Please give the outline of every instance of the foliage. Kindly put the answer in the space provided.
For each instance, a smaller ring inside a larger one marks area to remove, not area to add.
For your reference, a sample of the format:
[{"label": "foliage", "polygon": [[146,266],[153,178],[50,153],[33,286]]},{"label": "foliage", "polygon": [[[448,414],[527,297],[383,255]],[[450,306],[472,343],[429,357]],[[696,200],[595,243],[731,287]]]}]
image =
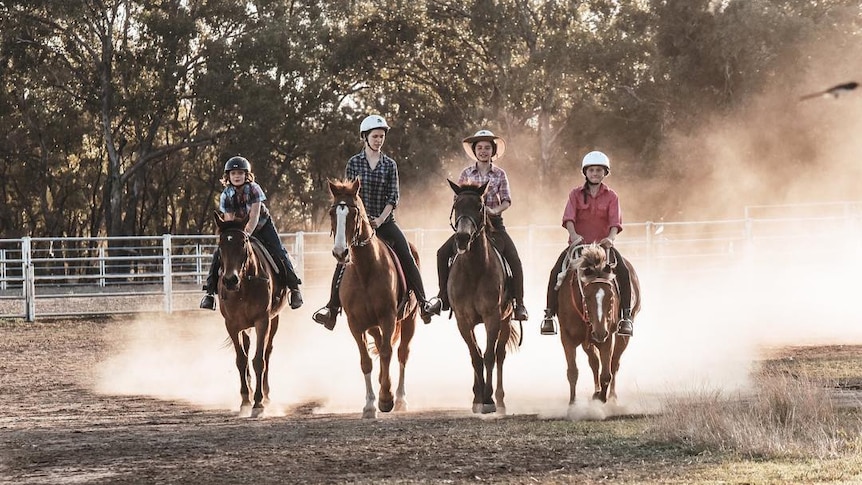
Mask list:
[{"label": "foliage", "polygon": [[832,39],[837,48],[858,43],[862,13],[857,1],[845,0],[794,3],[772,0],[631,0],[616,2],[605,0],[426,0],[418,2],[355,0],[310,1],[280,0],[13,0],[0,3],[0,173],[4,178],[0,232],[7,236],[52,235],[75,236],[209,232],[223,161],[235,153],[249,157],[266,191],[280,231],[317,229],[328,202],[324,180],[342,175],[346,158],[360,149],[355,126],[366,113],[380,112],[395,126],[386,147],[399,161],[404,191],[428,185],[428,177],[441,178],[447,164],[460,156],[458,139],[484,126],[507,137],[511,160],[542,185],[558,184],[588,149],[612,146],[617,166],[626,178],[661,184],[700,175],[702,169],[692,160],[668,159],[666,147],[673,133],[686,133],[711,114],[731,112],[769,86],[792,90],[798,81],[780,76],[807,44]]}]

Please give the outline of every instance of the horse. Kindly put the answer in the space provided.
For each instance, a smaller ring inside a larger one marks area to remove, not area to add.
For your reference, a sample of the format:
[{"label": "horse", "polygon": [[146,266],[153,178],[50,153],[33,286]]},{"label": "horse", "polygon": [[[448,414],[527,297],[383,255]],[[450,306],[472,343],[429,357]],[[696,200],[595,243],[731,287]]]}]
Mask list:
[{"label": "horse", "polygon": [[[447,286],[451,309],[455,315],[459,331],[468,348],[473,368],[473,397],[472,412],[476,414],[498,413],[505,414],[503,379],[503,366],[507,351],[517,349],[520,333],[511,323],[513,308],[506,291],[506,274],[501,257],[493,247],[490,232],[492,227],[486,213],[483,195],[487,187],[487,183],[480,186],[469,184],[459,185],[449,180],[450,186],[455,193],[455,198],[450,216],[450,224],[455,232],[455,242],[457,253],[451,266]],[[486,333],[485,351],[483,355],[475,335],[475,326],[484,322]],[[494,392],[493,377],[495,364],[497,369],[496,393]]]},{"label": "horse", "polygon": [[[247,219],[226,221],[216,212],[217,233],[219,237],[218,248],[220,254],[221,268],[218,283],[219,307],[236,354],[236,366],[239,372],[241,401],[240,414],[257,417],[263,414],[265,405],[269,403],[269,362],[273,347],[273,339],[278,329],[280,312],[288,302],[286,286],[280,281],[264,247],[244,231]],[[252,360],[255,376],[253,407],[250,399],[251,374],[248,363],[250,344],[249,330],[255,329],[256,340],[255,353]]]},{"label": "horse", "polygon": [[[359,194],[361,184],[360,180],[346,181],[329,180],[329,188],[332,198],[332,205],[329,212],[334,243],[332,253],[338,262],[345,264],[339,291],[340,300],[348,321],[348,325],[360,353],[360,367],[365,379],[366,391],[362,419],[373,419],[377,417],[372,379],[372,363],[367,336],[373,338],[373,349],[379,357],[379,398],[378,407],[381,412],[406,411],[405,371],[416,326],[417,300],[411,291],[408,296],[406,285],[399,276],[400,270],[396,255],[376,233],[370,222]],[[391,388],[390,367],[393,348],[398,345],[399,379],[394,400]],[[418,265],[419,259],[415,247],[411,244],[411,251]],[[398,303],[406,295],[406,301],[402,306]]]},{"label": "horse", "polygon": [[[607,258],[605,249],[595,244],[570,247],[568,259],[568,270],[559,288],[559,312],[560,334],[567,364],[567,374],[570,390],[569,407],[573,406],[575,402],[578,371],[575,358],[577,346],[583,346],[593,373],[595,390],[592,398],[604,402],[616,399],[615,382],[622,354],[628,346],[629,337],[616,335],[620,318],[619,296],[613,273],[607,269]],[[633,266],[623,257],[617,264],[625,264],[629,269],[632,288],[632,319],[641,309],[641,296],[639,280]],[[580,257],[575,256],[578,249],[582,251]]]}]

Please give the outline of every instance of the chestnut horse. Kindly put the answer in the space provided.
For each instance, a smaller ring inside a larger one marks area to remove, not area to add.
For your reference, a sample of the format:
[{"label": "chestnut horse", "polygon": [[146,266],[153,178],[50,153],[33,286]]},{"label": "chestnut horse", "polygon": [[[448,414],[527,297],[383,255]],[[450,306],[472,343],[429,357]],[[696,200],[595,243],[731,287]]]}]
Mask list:
[{"label": "chestnut horse", "polygon": [[[287,303],[287,289],[280,281],[261,244],[255,249],[249,234],[244,231],[247,220],[226,221],[216,212],[219,240],[218,246],[221,262],[221,267],[218,288],[219,307],[236,354],[236,365],[240,375],[241,415],[249,414],[253,417],[260,416],[269,400],[269,364],[273,339],[278,329],[279,313]],[[250,337],[249,332],[253,327],[256,337],[255,354],[252,360],[255,375],[254,398],[253,408],[249,398],[251,375],[249,364]]]},{"label": "chestnut horse", "polygon": [[[620,358],[629,343],[629,337],[616,335],[620,318],[619,297],[613,274],[606,269],[606,250],[594,244],[586,246],[573,246],[567,258],[568,272],[559,289],[559,312],[560,334],[568,367],[567,373],[570,389],[570,407],[575,403],[578,372],[575,358],[577,346],[582,346],[587,356],[593,373],[595,390],[593,398],[604,402],[616,398],[615,380],[620,364]],[[640,311],[641,299],[639,280],[631,263],[624,258],[616,264],[626,264],[629,270],[632,289],[632,319]],[[582,250],[580,257],[575,258],[578,249]]]},{"label": "chestnut horse", "polygon": [[[451,309],[455,314],[459,331],[469,350],[473,369],[473,413],[505,413],[503,378],[503,366],[508,348],[513,350],[517,348],[520,332],[511,324],[512,310],[511,298],[507,297],[505,285],[506,275],[501,258],[494,249],[489,231],[493,230],[486,213],[483,195],[488,183],[479,186],[468,184],[460,186],[449,180],[450,187],[456,193],[451,215],[457,253],[450,270],[447,286]],[[475,335],[475,326],[484,322],[486,333],[486,343],[483,355]],[[496,394],[492,383],[495,364],[497,369]]]},{"label": "chestnut horse", "polygon": [[[348,325],[359,350],[361,369],[365,379],[366,391],[363,418],[376,418],[375,395],[372,383],[372,364],[367,337],[371,335],[380,363],[379,377],[380,395],[378,405],[380,412],[406,411],[405,370],[409,354],[409,346],[415,332],[417,304],[415,296],[411,293],[405,306],[399,309],[399,302],[407,287],[402,287],[396,257],[383,240],[377,237],[359,195],[360,181],[330,181],[329,186],[333,201],[329,214],[334,242],[332,254],[345,268],[339,290],[340,300],[348,321]],[[393,347],[398,343],[399,380],[394,401],[391,389],[390,369]],[[411,243],[411,251],[418,264],[418,254]]]}]

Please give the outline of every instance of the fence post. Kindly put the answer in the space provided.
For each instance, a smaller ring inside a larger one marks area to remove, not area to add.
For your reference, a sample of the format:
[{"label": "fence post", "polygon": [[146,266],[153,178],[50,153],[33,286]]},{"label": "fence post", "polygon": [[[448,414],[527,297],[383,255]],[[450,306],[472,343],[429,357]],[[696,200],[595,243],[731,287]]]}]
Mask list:
[{"label": "fence post", "polygon": [[6,249],[0,249],[0,290],[7,290],[7,274]]},{"label": "fence post", "polygon": [[304,232],[300,231],[296,233],[295,240],[295,246],[293,254],[291,255],[294,259],[296,263],[296,269],[297,275],[300,279],[304,279],[305,260],[304,253],[305,249],[304,238]]},{"label": "fence post", "polygon": [[98,261],[99,273],[100,277],[98,281],[99,287],[104,288],[106,284],[105,275],[106,274],[105,267],[105,260],[106,254],[104,245],[100,245],[98,249]]},{"label": "fence post", "polygon": [[171,263],[172,243],[171,234],[163,234],[162,241],[162,259],[164,306],[164,312],[170,314],[172,313],[172,270]]},{"label": "fence post", "polygon": [[31,248],[31,239],[28,235],[27,237],[22,238],[22,265],[23,287],[25,303],[25,317],[28,322],[35,322],[35,274],[32,261]]}]

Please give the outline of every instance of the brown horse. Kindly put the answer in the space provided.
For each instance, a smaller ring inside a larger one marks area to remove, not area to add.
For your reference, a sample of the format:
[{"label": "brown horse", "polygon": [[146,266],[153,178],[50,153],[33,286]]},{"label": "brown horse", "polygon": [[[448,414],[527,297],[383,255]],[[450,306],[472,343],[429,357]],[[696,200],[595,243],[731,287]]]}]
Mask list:
[{"label": "brown horse", "polygon": [[[472,412],[477,413],[505,413],[503,381],[503,365],[507,350],[517,348],[519,333],[511,323],[512,311],[511,298],[507,297],[505,285],[506,275],[501,258],[494,249],[489,232],[493,229],[486,215],[483,195],[488,183],[479,186],[467,184],[460,186],[448,181],[456,195],[451,214],[457,253],[451,267],[447,287],[451,307],[456,317],[459,331],[468,347],[474,372]],[[484,355],[477,342],[474,329],[480,323],[484,323],[487,336]],[[496,395],[492,383],[495,364],[497,369],[497,384]]]},{"label": "brown horse", "polygon": [[[406,291],[399,278],[399,268],[395,255],[381,239],[376,236],[359,195],[360,180],[348,181],[328,181],[333,202],[330,212],[331,228],[334,239],[333,256],[345,266],[339,291],[340,299],[360,355],[360,366],[365,379],[366,391],[363,418],[376,418],[375,395],[372,383],[372,364],[367,337],[371,335],[380,363],[379,379],[380,393],[378,408],[382,412],[407,410],[405,386],[405,370],[409,354],[409,346],[415,332],[416,298],[411,293],[406,304],[399,309],[399,301]],[[398,360],[400,364],[399,381],[394,400],[391,388],[390,369],[393,347],[398,343]],[[411,251],[418,264],[418,255],[411,243]]]},{"label": "brown horse", "polygon": [[[594,244],[587,246],[576,246],[570,249],[568,260],[568,272],[559,289],[559,310],[560,334],[568,367],[567,374],[570,387],[570,406],[574,405],[578,372],[575,357],[577,346],[582,346],[587,356],[593,373],[595,390],[593,398],[604,402],[616,398],[615,379],[620,363],[620,358],[629,343],[629,337],[616,335],[620,317],[619,298],[613,274],[606,270],[606,250]],[[629,270],[632,288],[632,319],[639,313],[641,303],[639,280],[631,263],[624,259],[616,264],[626,264]],[[576,249],[582,249],[580,257],[575,257]]]},{"label": "brown horse", "polygon": [[[269,400],[269,362],[272,349],[272,342],[278,328],[280,312],[287,302],[285,286],[279,281],[271,264],[266,261],[265,248],[255,249],[249,235],[244,230],[247,220],[224,221],[218,212],[216,216],[219,239],[218,247],[221,261],[221,269],[218,284],[219,307],[225,320],[225,325],[236,353],[236,365],[240,375],[241,415],[260,416]],[[254,400],[253,407],[249,398],[251,375],[248,363],[250,344],[249,331],[252,327],[255,331],[256,339],[255,354],[252,360],[255,374]]]}]

